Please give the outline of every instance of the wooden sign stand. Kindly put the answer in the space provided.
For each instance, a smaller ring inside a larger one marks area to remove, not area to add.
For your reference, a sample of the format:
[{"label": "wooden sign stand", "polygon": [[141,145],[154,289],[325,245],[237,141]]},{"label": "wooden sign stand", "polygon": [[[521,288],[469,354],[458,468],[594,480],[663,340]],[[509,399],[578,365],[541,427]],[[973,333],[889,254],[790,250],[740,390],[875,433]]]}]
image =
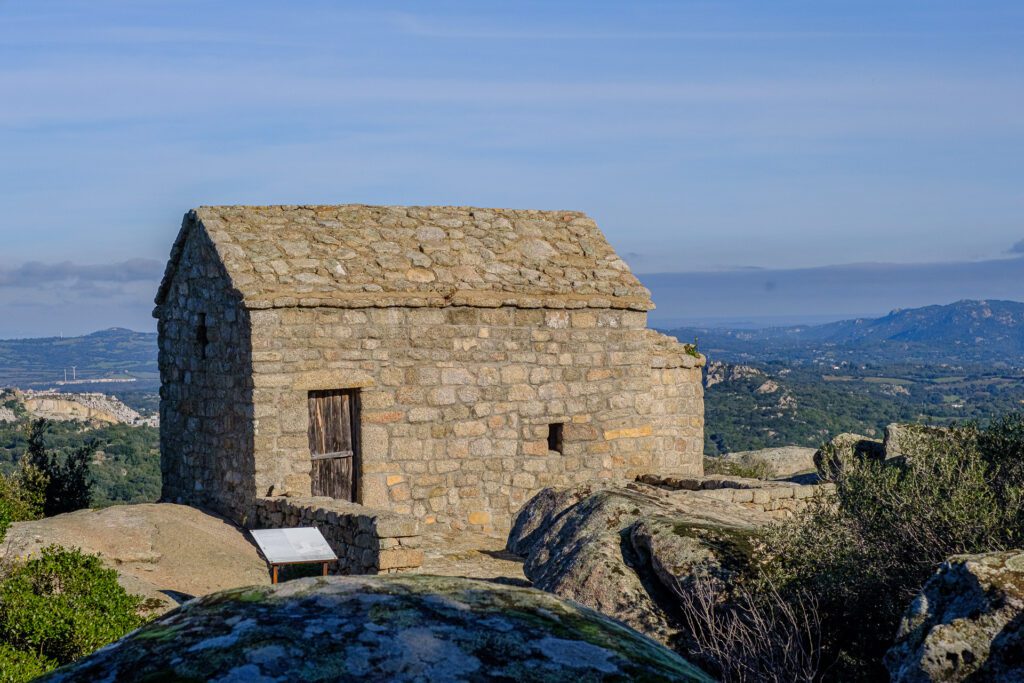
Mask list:
[{"label": "wooden sign stand", "polygon": [[278,584],[278,573],[279,567],[287,565],[318,564],[316,563],[322,564],[322,576],[328,576],[328,569],[329,561],[317,562],[319,561],[305,561],[301,562],[283,562],[271,563],[272,575],[272,584]]},{"label": "wooden sign stand", "polygon": [[279,577],[279,567],[287,565],[310,564],[322,564],[322,575],[327,576],[329,563],[337,561],[337,556],[316,527],[299,527],[297,528],[251,530],[250,534],[271,568],[272,583],[277,585]]}]

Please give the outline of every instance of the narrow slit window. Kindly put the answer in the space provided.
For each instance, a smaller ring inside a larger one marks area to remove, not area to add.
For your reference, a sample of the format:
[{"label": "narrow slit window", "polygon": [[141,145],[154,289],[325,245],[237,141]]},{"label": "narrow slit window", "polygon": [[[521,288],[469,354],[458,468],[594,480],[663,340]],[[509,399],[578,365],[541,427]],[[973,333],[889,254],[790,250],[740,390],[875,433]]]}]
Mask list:
[{"label": "narrow slit window", "polygon": [[209,341],[206,314],[200,314],[196,332],[196,341],[199,346],[200,353],[200,357],[206,359],[207,347]]},{"label": "narrow slit window", "polygon": [[554,451],[558,453],[563,453],[563,423],[553,423],[548,426],[547,442],[549,451]]}]

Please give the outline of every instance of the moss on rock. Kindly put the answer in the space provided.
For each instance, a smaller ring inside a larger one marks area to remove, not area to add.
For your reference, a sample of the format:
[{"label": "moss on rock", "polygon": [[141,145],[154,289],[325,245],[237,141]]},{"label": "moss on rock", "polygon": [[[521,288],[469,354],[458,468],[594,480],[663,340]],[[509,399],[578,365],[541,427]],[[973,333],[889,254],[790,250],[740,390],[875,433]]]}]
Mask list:
[{"label": "moss on rock", "polygon": [[301,579],[274,587],[234,589],[194,600],[110,646],[45,678],[49,681],[205,680],[210,681],[322,681],[344,679],[403,681],[424,680],[572,681],[593,680],[710,681],[706,675],[667,649],[612,620],[576,604],[536,590],[451,577],[399,576]]}]

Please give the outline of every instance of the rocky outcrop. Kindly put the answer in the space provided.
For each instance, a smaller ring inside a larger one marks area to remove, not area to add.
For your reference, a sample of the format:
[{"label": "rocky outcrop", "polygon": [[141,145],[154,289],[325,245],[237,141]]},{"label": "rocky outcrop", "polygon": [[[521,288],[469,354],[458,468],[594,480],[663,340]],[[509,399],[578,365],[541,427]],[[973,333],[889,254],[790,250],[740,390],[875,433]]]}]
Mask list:
[{"label": "rocky outcrop", "polygon": [[893,681],[900,683],[971,681],[1024,681],[1024,552],[1017,550],[975,555],[956,556],[947,560],[924,586],[903,617],[895,643],[886,656],[885,662]]},{"label": "rocky outcrop", "polygon": [[99,393],[64,393],[53,391],[37,392],[33,390],[21,393],[20,398],[28,412],[34,417],[59,421],[80,420],[97,423],[119,423],[136,425],[147,424],[154,424],[153,420],[145,418],[113,396]]},{"label": "rocky outcrop", "polygon": [[536,590],[447,577],[404,576],[306,579],[280,585],[231,590],[195,600],[100,651],[41,680],[56,682],[163,680],[254,681],[333,680],[405,681],[506,680],[583,681],[712,681],[709,677],[670,651],[598,613]]},{"label": "rocky outcrop", "polygon": [[886,453],[883,442],[871,439],[865,436],[851,433],[843,433],[834,437],[831,441],[824,445],[814,453],[813,460],[819,476],[826,480],[833,480],[841,470],[843,461],[848,459],[881,461],[885,459]]},{"label": "rocky outcrop", "polygon": [[760,370],[751,366],[726,364],[721,362],[716,361],[708,364],[705,377],[705,387],[710,388],[717,384],[728,381],[746,378],[763,376],[765,374]]},{"label": "rocky outcrop", "polygon": [[587,485],[565,490],[547,489],[523,506],[508,540],[508,550],[525,556],[524,571],[535,587],[567,597],[619,619],[662,642],[672,642],[679,631],[673,593],[680,589],[679,580],[696,570],[725,578],[740,546],[723,539],[745,536],[772,519],[768,514],[701,495],[698,491],[679,490],[669,491],[639,482],[626,485]]},{"label": "rocky outcrop", "polygon": [[815,469],[814,455],[817,450],[813,448],[794,446],[781,447],[731,453],[720,456],[725,462],[734,463],[738,466],[746,468],[764,468],[769,478],[784,478],[800,473],[808,472]]},{"label": "rocky outcrop", "polygon": [[172,609],[183,599],[233,587],[270,582],[267,566],[243,530],[224,519],[187,506],[168,504],[139,504],[110,507],[98,510],[83,510],[38,520],[11,524],[0,550],[0,556],[6,559],[28,556],[51,544],[80,548],[86,552],[100,554],[105,562],[119,573],[119,582],[130,592],[143,595],[158,612]]}]

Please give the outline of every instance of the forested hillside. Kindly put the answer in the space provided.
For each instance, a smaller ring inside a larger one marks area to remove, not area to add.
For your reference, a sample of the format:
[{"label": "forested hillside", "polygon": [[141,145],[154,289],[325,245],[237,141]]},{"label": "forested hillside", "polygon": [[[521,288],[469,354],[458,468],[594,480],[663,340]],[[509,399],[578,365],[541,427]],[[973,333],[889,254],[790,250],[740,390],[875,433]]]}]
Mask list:
[{"label": "forested hillside", "polygon": [[894,422],[945,424],[957,421],[984,421],[1024,408],[1024,374],[1020,371],[1001,371],[982,366],[945,367],[902,364],[843,365],[822,367],[780,361],[732,365],[711,361],[707,372],[705,453],[714,454],[788,445],[816,446],[839,432],[852,432],[879,437],[887,424]]},{"label": "forested hillside", "polygon": [[[46,434],[46,446],[55,453],[64,454],[70,453],[91,440],[99,447],[89,468],[93,480],[93,506],[100,507],[120,503],[155,502],[160,496],[159,438],[158,428],[117,424],[96,427],[73,421],[63,422],[50,422]],[[24,455],[27,444],[28,416],[22,416],[17,422],[0,422],[0,473],[9,474],[16,470],[19,459]]]}]

